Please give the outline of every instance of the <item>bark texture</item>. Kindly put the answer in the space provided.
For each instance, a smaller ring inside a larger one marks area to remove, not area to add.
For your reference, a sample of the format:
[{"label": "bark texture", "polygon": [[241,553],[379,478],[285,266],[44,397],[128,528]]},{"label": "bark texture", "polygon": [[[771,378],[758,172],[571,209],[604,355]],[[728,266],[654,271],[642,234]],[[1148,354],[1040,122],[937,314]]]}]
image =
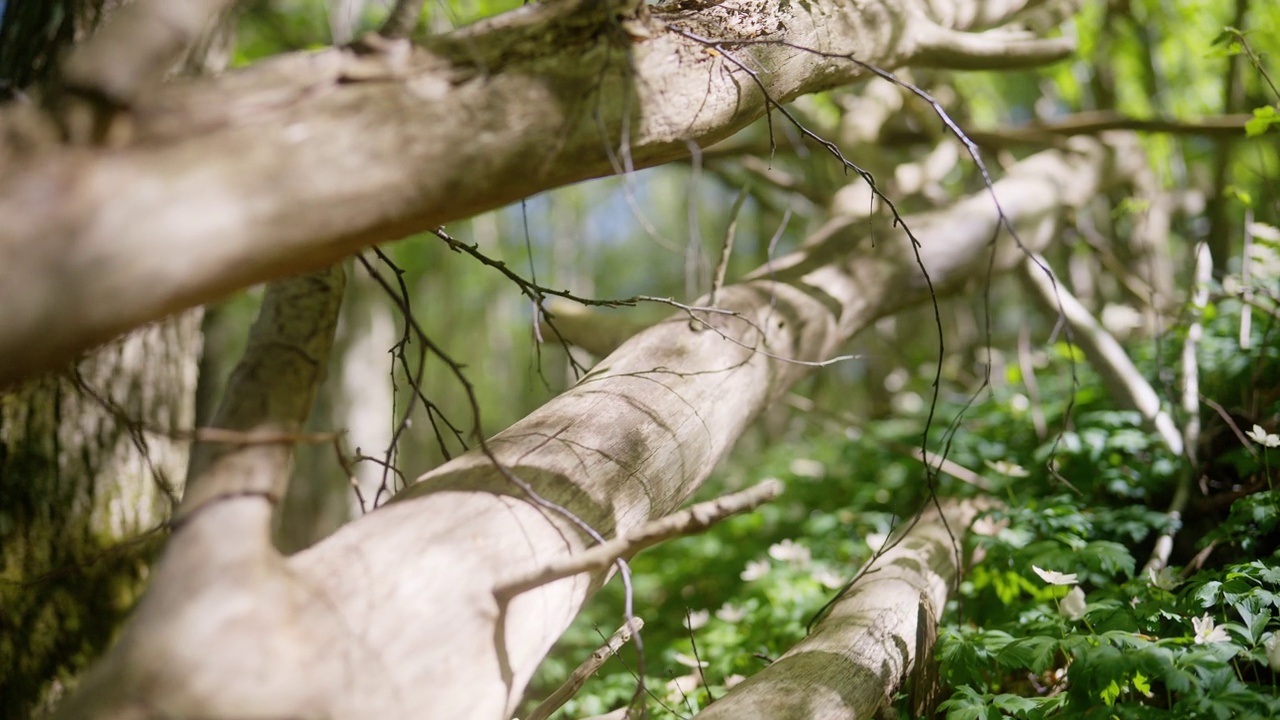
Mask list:
[{"label": "bark texture", "polygon": [[[121,89],[106,71],[103,92],[129,98],[102,137],[109,147],[72,146],[62,141],[63,119],[29,105],[10,105],[0,117],[0,322],[0,387],[55,365],[127,329],[255,283],[326,266],[363,247],[449,222],[567,183],[666,162],[727,136],[763,114],[774,103],[867,77],[867,63],[886,68],[970,58],[963,64],[1003,67],[1061,57],[1070,47],[1062,42],[963,33],[1000,24],[1035,0],[873,0],[856,4],[825,0],[797,4],[731,0],[714,5],[609,3],[598,0],[559,0],[526,7],[432,40],[420,48],[393,40],[284,56],[220,78]],[[162,37],[144,47],[169,48]]]},{"label": "bark texture", "polygon": [[107,646],[113,632],[144,586],[145,571],[165,534],[142,535],[161,527],[181,496],[188,447],[174,434],[191,428],[194,413],[195,355],[199,350],[199,313],[186,313],[104,347],[62,373],[29,382],[0,398],[0,716],[27,717],[38,698],[53,699]]},{"label": "bark texture", "polygon": [[[283,560],[269,549],[264,528],[271,512],[261,497],[239,496],[208,504],[177,536],[156,578],[152,616],[144,606],[115,653],[108,657],[74,708],[112,719],[155,716],[424,717],[508,718],[541,658],[602,579],[599,574],[569,577],[499,603],[494,589],[591,545],[581,528],[547,503],[565,507],[604,536],[617,536],[673,510],[699,486],[751,419],[840,344],[876,319],[929,296],[908,241],[900,232],[877,228],[873,246],[860,228],[831,235],[721,291],[719,307],[737,315],[699,312],[695,323],[683,314],[643,331],[597,365],[579,384],[488,442],[501,468],[476,451],[427,474],[389,504],[296,556]],[[905,219],[922,243],[922,261],[939,289],[954,292],[983,277],[993,252],[996,272],[1013,267],[1022,257],[985,192],[944,210]],[[1042,248],[1055,233],[1062,211],[1091,197],[1106,174],[1104,155],[1094,150],[1078,153],[1048,152],[1026,159],[995,187],[1001,205],[1027,248]],[[227,536],[248,539],[229,547]],[[532,502],[520,484],[543,500]]]},{"label": "bark texture", "polygon": [[[144,586],[147,569],[166,534],[160,530],[181,496],[188,447],[176,434],[192,427],[195,356],[200,350],[200,311],[195,309],[141,329],[0,397],[0,716],[22,718],[53,705],[89,663],[102,652]],[[120,0],[9,0],[0,21],[0,99],[15,94],[28,104],[55,72],[54,61],[87,36],[124,3]]]},{"label": "bark texture", "polygon": [[[371,38],[352,47],[285,56],[218,78],[161,83],[163,71],[228,2],[144,0],[67,67],[72,103],[10,104],[0,119],[0,388],[49,369],[126,330],[258,282],[318,270],[365,246],[454,220],[566,183],[666,162],[733,133],[779,102],[866,77],[871,64],[997,67],[1038,62],[1064,54],[1065,43],[969,32],[999,26],[1036,0],[885,0],[772,3],[755,0],[659,4],[561,0],[532,5],[421,45]],[[492,456],[472,452],[425,476],[391,503],[296,556],[283,558],[270,542],[271,519],[288,477],[291,449],[324,371],[342,280],[324,271],[274,286],[217,421],[236,441],[197,448],[179,522],[146,597],[117,644],[60,712],[66,717],[145,717],[508,718],[539,661],[602,578],[600,573],[572,576],[500,602],[493,590],[592,544],[588,535],[617,536],[671,512],[695,490],[754,416],[866,324],[929,295],[907,240],[894,231],[849,224],[717,294],[717,311],[675,317],[630,339],[571,390],[488,442]],[[1095,192],[1107,159],[1090,151],[1044,153],[1021,163],[997,189],[1004,209],[1029,247],[1048,243],[1062,211]],[[908,220],[938,290],[957,291],[981,275],[1000,220],[984,195]],[[1005,235],[994,247],[996,269],[1009,268],[1022,257]]]},{"label": "bark texture", "polygon": [[[950,590],[962,567],[960,541],[978,511],[972,504],[947,505],[943,514],[932,508],[908,532],[894,540],[891,548],[875,559],[806,638],[764,670],[750,677],[696,716],[700,720],[855,720],[876,717],[914,670],[931,661],[932,638],[921,643],[921,633],[929,634],[931,626],[923,615],[939,620]],[[927,648],[928,656],[917,655],[918,650]]]}]

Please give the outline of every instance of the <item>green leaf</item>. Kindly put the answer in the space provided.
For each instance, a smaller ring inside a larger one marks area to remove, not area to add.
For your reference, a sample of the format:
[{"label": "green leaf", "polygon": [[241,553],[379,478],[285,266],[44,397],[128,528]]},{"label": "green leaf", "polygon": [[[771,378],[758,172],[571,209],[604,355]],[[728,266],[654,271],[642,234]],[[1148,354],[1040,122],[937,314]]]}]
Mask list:
[{"label": "green leaf", "polygon": [[1109,574],[1120,572],[1124,573],[1127,577],[1132,577],[1135,570],[1135,560],[1126,547],[1119,543],[1108,541],[1096,541],[1088,544],[1081,557],[1091,565],[1096,564],[1102,572]]},{"label": "green leaf", "polygon": [[1197,590],[1195,594],[1195,598],[1200,604],[1201,608],[1208,608],[1217,604],[1222,585],[1220,581],[1215,580],[1206,583]]},{"label": "green leaf", "polygon": [[1266,132],[1273,125],[1280,124],[1280,114],[1275,106],[1267,106],[1253,109],[1253,117],[1245,123],[1245,127],[1246,137],[1252,137],[1259,136]]},{"label": "green leaf", "polygon": [[946,712],[946,720],[985,720],[998,718],[999,715],[991,705],[991,699],[989,695],[979,693],[970,686],[959,686],[953,696],[940,704],[938,710]]},{"label": "green leaf", "polygon": [[1036,673],[1041,673],[1053,666],[1055,657],[1059,647],[1059,640],[1055,638],[1046,636],[1031,636],[1018,639],[1008,644],[997,653],[997,661],[1003,666],[1010,669],[1026,668]]},{"label": "green leaf", "polygon": [[992,697],[992,704],[997,708],[1005,712],[1017,715],[1036,710],[1039,704],[1034,699],[1026,698],[1012,694],[1004,693]]},{"label": "green leaf", "polygon": [[1120,695],[1122,688],[1114,678],[1104,687],[1099,696],[1107,706],[1112,706]]},{"label": "green leaf", "polygon": [[1139,692],[1145,695],[1151,695],[1151,688],[1149,680],[1141,672],[1135,673],[1131,681],[1134,688]]}]

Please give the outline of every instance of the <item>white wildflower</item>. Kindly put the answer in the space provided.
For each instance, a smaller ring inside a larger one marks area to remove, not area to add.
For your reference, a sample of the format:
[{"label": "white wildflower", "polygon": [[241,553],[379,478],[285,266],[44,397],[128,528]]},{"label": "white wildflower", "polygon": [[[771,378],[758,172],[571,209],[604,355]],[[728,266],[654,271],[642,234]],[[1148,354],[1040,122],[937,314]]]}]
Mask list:
[{"label": "white wildflower", "polygon": [[1063,599],[1059,602],[1059,608],[1062,614],[1068,619],[1074,621],[1079,620],[1084,617],[1086,609],[1086,597],[1084,592],[1080,587],[1076,586],[1071,589]]},{"label": "white wildflower", "polygon": [[922,397],[918,393],[907,391],[893,395],[890,400],[890,406],[897,413],[904,415],[910,415],[921,411],[924,407],[925,403]]},{"label": "white wildflower", "polygon": [[1029,471],[1017,464],[1003,460],[992,461],[988,460],[984,462],[988,468],[999,474],[1012,478],[1024,478],[1029,476]]},{"label": "white wildflower", "polygon": [[844,586],[845,580],[839,575],[829,570],[824,569],[813,573],[813,578],[824,587],[831,590],[838,589]]},{"label": "white wildflower", "polygon": [[795,543],[789,539],[785,539],[779,543],[772,545],[768,550],[768,554],[776,560],[804,567],[811,561],[811,553],[807,547]]},{"label": "white wildflower", "polygon": [[1251,430],[1245,433],[1250,439],[1259,444],[1269,448],[1280,447],[1280,435],[1273,433],[1267,433],[1260,425],[1254,424]]},{"label": "white wildflower", "polygon": [[674,654],[674,658],[678,663],[687,667],[695,668],[706,667],[710,664],[706,661],[701,661],[694,657],[678,652]]},{"label": "white wildflower", "polygon": [[727,623],[733,624],[738,622],[745,618],[747,614],[747,610],[727,603],[717,610],[715,614],[717,618]]},{"label": "white wildflower", "polygon": [[744,581],[749,582],[762,578],[767,575],[771,567],[768,560],[755,560],[748,562],[746,567],[739,577]]},{"label": "white wildflower", "polygon": [[1280,634],[1272,633],[1264,643],[1264,647],[1269,667],[1275,672],[1280,672]]},{"label": "white wildflower", "polygon": [[673,678],[665,684],[667,691],[666,699],[670,702],[681,702],[687,696],[698,688],[701,683],[700,676],[696,673]]},{"label": "white wildflower", "polygon": [[1192,623],[1195,634],[1194,639],[1195,644],[1209,644],[1221,642],[1229,642],[1230,638],[1225,628],[1219,627],[1215,627],[1215,621],[1207,614],[1199,618],[1192,618]]},{"label": "white wildflower", "polygon": [[1045,570],[1033,565],[1032,569],[1042,580],[1051,585],[1076,585],[1078,582],[1077,574],[1073,573],[1068,574],[1050,570]]},{"label": "white wildflower", "polygon": [[1156,570],[1153,566],[1147,569],[1148,580],[1150,585],[1159,589],[1167,591],[1173,591],[1181,582],[1173,572],[1172,569],[1166,566]]},{"label": "white wildflower", "polygon": [[1143,326],[1143,317],[1141,313],[1130,306],[1119,304],[1108,304],[1103,307],[1100,319],[1103,326],[1106,330],[1120,339],[1124,339]]},{"label": "white wildflower", "polygon": [[798,477],[814,479],[820,479],[824,477],[825,473],[825,466],[820,462],[812,459],[802,458],[797,458],[791,461],[789,468],[791,473]]},{"label": "white wildflower", "polygon": [[996,519],[990,516],[984,516],[977,519],[973,524],[971,528],[971,532],[977,535],[989,537],[995,537],[1002,530],[1008,527],[1010,523],[1008,519]]},{"label": "white wildflower", "polygon": [[703,610],[691,611],[687,613],[684,623],[685,627],[691,631],[695,631],[705,626],[710,617],[710,612],[704,609]]}]

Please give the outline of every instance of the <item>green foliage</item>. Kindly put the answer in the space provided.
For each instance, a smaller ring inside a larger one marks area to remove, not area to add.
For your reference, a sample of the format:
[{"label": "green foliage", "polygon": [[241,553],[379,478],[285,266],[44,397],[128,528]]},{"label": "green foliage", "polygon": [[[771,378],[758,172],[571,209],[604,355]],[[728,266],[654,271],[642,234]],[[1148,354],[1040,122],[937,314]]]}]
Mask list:
[{"label": "green foliage", "polygon": [[[1280,660],[1280,490],[1243,493],[1206,525],[1206,509],[1191,509],[1182,520],[1165,513],[1172,488],[1194,468],[1168,450],[1136,413],[1115,408],[1100,381],[1068,351],[1046,354],[1038,374],[1046,397],[1075,392],[1075,409],[1068,417],[1065,404],[1042,407],[1047,418],[1070,427],[1056,435],[1037,436],[1018,397],[1019,372],[1012,372],[964,412],[965,433],[951,441],[948,457],[979,472],[1005,502],[978,521],[968,543],[976,556],[940,626],[936,654],[946,695],[937,712],[945,718],[1191,718],[1268,717],[1280,712],[1275,673]],[[637,611],[650,622],[645,635],[650,710],[656,718],[687,717],[803,637],[806,622],[890,529],[896,516],[923,503],[928,494],[921,467],[895,448],[918,442],[924,410],[858,431],[770,450],[762,461],[733,473],[732,486],[774,475],[787,483],[783,499],[697,536],[649,551],[634,560]],[[1200,353],[1205,387],[1221,393],[1248,393],[1258,377],[1273,377],[1280,363],[1271,338],[1273,322],[1256,323],[1246,349],[1238,341],[1243,303],[1222,295],[1205,315]],[[1237,436],[1209,434],[1200,470],[1216,477],[1222,472],[1256,489],[1271,473],[1265,433],[1244,447]],[[602,712],[624,705],[635,687],[633,659],[612,662],[595,689],[569,704],[566,717]],[[1185,570],[1142,571],[1157,538],[1168,533],[1185,541],[1173,557]],[[621,592],[612,585],[589,615],[605,634],[615,627]],[[577,626],[563,646],[578,656],[601,641]],[[1146,348],[1132,353],[1148,376],[1158,376],[1166,359]],[[934,484],[947,495],[972,495],[976,489],[940,474]],[[939,417],[955,417],[967,399],[945,396]],[[1174,327],[1161,342],[1181,342],[1186,328]],[[1192,555],[1211,545],[1215,548],[1204,565]],[[934,431],[930,440],[941,453],[948,439]],[[1275,395],[1268,395],[1267,417],[1276,417]],[[561,654],[559,673],[570,669]]]}]

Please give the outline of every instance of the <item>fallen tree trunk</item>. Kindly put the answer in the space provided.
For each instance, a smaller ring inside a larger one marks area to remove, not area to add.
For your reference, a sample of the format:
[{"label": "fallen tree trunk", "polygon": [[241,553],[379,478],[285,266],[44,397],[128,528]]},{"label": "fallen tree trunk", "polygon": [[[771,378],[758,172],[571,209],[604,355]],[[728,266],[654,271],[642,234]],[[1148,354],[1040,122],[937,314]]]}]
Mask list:
[{"label": "fallen tree trunk", "polygon": [[[1070,50],[1065,41],[963,32],[1004,23],[1035,0],[874,0],[856,5],[832,0],[774,5],[735,0],[694,5],[557,0],[531,5],[416,46],[390,41],[281,56],[223,77],[175,83],[130,99],[130,105],[103,119],[106,148],[71,146],[60,139],[68,120],[28,103],[8,106],[0,117],[0,344],[0,387],[59,364],[123,331],[253,284],[327,266],[362,248],[479,213],[556,186],[669,161],[736,132],[777,103],[867,77],[869,66],[931,65],[1009,67],[1053,60]],[[114,85],[96,90],[108,98],[120,93]]]},{"label": "fallen tree trunk", "polygon": [[[978,509],[971,502],[945,505],[943,514],[932,507],[902,535],[891,540],[889,549],[874,559],[803,640],[768,667],[739,684],[697,716],[698,720],[808,720],[815,718],[860,720],[877,716],[911,674],[920,693],[927,693],[925,673],[919,671],[931,661],[933,634],[951,588],[962,567],[961,542]],[[916,711],[915,716],[930,717],[933,713]]]},{"label": "fallen tree trunk", "polygon": [[[269,499],[232,482],[224,496],[204,491],[205,504],[178,527],[150,591],[158,600],[142,607],[116,646],[66,708],[68,717],[426,717],[506,720],[542,657],[602,580],[602,573],[565,578],[499,603],[494,589],[591,545],[579,522],[610,538],[671,512],[698,487],[754,416],[848,338],[880,317],[930,297],[909,242],[900,232],[880,228],[872,246],[850,231],[831,235],[719,292],[716,312],[682,314],[642,332],[602,361],[577,385],[488,442],[495,460],[473,451],[428,474],[383,507],[290,559],[276,557],[268,542]],[[1024,255],[1001,225],[991,198],[984,193],[942,210],[905,219],[920,242],[920,259],[939,291],[952,292],[1019,263]],[[993,190],[1026,248],[1043,248],[1055,234],[1062,212],[1091,198],[1105,177],[1105,155],[1093,148],[1082,153],[1045,152],[1019,163]],[[204,578],[198,586],[183,583],[190,570]]]}]

